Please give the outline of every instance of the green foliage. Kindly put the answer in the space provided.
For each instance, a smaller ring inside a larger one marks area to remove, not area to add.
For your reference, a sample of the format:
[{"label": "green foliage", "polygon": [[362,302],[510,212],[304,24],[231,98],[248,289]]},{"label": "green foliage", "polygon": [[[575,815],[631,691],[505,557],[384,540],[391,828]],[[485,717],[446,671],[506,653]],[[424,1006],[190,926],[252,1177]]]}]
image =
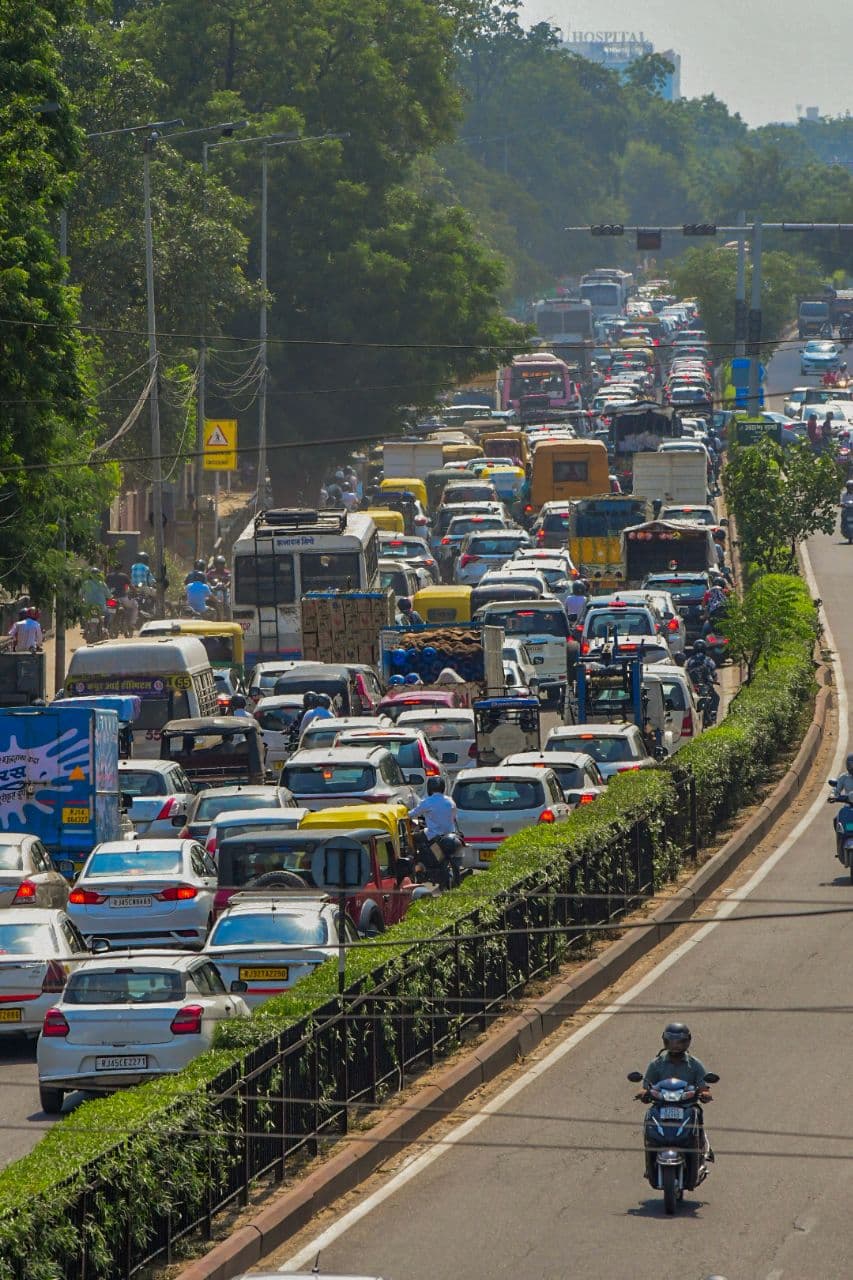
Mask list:
[{"label": "green foliage", "polygon": [[772,660],[786,651],[793,644],[814,642],[816,636],[814,607],[798,578],[777,574],[766,574],[759,577],[747,590],[742,598],[733,593],[726,608],[721,630],[729,639],[729,654],[734,661],[744,663],[746,667],[745,684],[751,684],[759,665],[766,671]]},{"label": "green foliage", "polygon": [[768,438],[756,446],[730,447],[723,482],[729,504],[736,514],[744,561],[751,571],[788,573],[796,571],[797,544],[815,532],[831,533],[835,526],[841,481],[838,466],[827,452],[816,456],[807,442],[798,442],[783,450]]}]

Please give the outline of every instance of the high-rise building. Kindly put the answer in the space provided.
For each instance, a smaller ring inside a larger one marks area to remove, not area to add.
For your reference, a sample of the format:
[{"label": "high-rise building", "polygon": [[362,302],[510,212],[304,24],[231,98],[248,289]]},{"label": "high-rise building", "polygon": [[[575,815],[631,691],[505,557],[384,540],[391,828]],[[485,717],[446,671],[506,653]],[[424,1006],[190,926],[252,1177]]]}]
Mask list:
[{"label": "high-rise building", "polygon": [[[653,43],[646,39],[643,32],[595,30],[591,31],[571,31],[563,42],[563,47],[576,54],[624,75],[629,66],[640,57],[655,52]],[[667,76],[660,90],[662,97],[670,101],[681,98],[681,56],[672,49],[660,52],[673,66],[673,72]]]}]

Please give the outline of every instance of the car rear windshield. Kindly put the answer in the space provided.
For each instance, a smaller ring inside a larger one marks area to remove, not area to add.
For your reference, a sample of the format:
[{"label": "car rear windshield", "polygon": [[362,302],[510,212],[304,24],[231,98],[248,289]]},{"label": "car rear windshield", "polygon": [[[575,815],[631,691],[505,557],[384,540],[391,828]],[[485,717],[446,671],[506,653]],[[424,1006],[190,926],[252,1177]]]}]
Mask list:
[{"label": "car rear windshield", "polygon": [[213,820],[218,814],[238,810],[249,810],[268,807],[276,804],[275,796],[272,792],[267,795],[249,794],[241,793],[217,797],[216,792],[213,788],[209,793],[200,798],[197,808],[192,818],[192,822]]},{"label": "car rear windshield", "polygon": [[490,610],[485,620],[490,624],[502,626],[507,636],[543,634],[564,638],[569,634],[568,622],[565,612],[561,609],[527,609],[521,608],[516,610]]},{"label": "car rear windshield", "polygon": [[326,727],[322,723],[315,725],[310,725],[300,737],[300,749],[322,749],[332,746],[337,736],[341,731],[340,726]]},{"label": "car rear windshield", "polygon": [[180,850],[146,850],[144,846],[137,849],[131,848],[126,852],[102,852],[93,854],[86,869],[86,876],[118,876],[146,874],[169,875],[181,874],[183,867],[183,859]]},{"label": "car rear windshield", "polygon": [[654,635],[654,628],[648,615],[645,612],[626,610],[596,610],[591,614],[586,637],[594,639],[606,638],[608,634],[614,632],[619,635]]},{"label": "car rear windshield", "polygon": [[262,730],[282,732],[286,730],[301,717],[303,708],[299,706],[282,706],[273,708],[256,710],[255,718]]},{"label": "car rear windshield", "polygon": [[535,780],[496,779],[457,782],[452,795],[458,808],[465,811],[496,811],[536,809],[544,803],[543,785]]},{"label": "car rear windshield", "polygon": [[462,536],[468,533],[480,530],[504,528],[504,520],[499,516],[476,516],[472,517],[455,517],[448,529],[448,535],[453,537]]},{"label": "car rear windshield", "polygon": [[63,997],[65,1003],[75,1005],[117,1005],[121,1004],[140,1005],[166,1003],[182,1000],[185,994],[185,975],[181,972],[146,968],[136,970],[123,968],[114,970],[96,970],[80,972],[71,975],[66,986]]},{"label": "car rear windshield", "polygon": [[634,756],[628,739],[624,737],[591,736],[579,735],[576,737],[556,739],[546,745],[545,750],[581,750],[592,757],[599,763],[617,763],[632,760]]},{"label": "car rear windshield", "polygon": [[13,871],[22,870],[23,866],[23,857],[21,845],[18,842],[13,844],[0,844],[0,871]]},{"label": "car rear windshield", "polygon": [[282,784],[295,794],[317,795],[339,793],[361,793],[372,789],[375,785],[375,771],[373,767],[359,764],[335,764],[331,763],[315,766],[291,765],[283,770]]},{"label": "car rear windshield", "polygon": [[469,502],[485,502],[498,500],[494,485],[479,482],[472,484],[464,484],[446,489],[442,497],[442,503],[457,504]]},{"label": "car rear windshield", "polygon": [[505,559],[513,555],[518,548],[528,542],[526,535],[510,535],[512,536],[493,537],[481,536],[471,537],[467,545],[467,553],[482,556],[499,556]]},{"label": "car rear windshield", "polygon": [[411,727],[415,727],[424,732],[431,742],[440,741],[456,741],[473,738],[474,734],[473,726],[469,722],[446,720],[435,721],[427,720],[411,722]]},{"label": "car rear windshield", "polygon": [[23,953],[48,957],[56,952],[56,944],[50,925],[44,924],[2,923],[0,927],[0,953],[5,954]]},{"label": "car rear windshield", "polygon": [[563,532],[569,528],[570,520],[570,511],[548,512],[542,519],[541,526],[545,532]]},{"label": "car rear windshield", "polygon": [[164,776],[158,772],[148,771],[119,770],[119,787],[120,791],[134,798],[163,796],[166,792],[166,781]]},{"label": "car rear windshield", "polygon": [[583,769],[575,766],[561,765],[551,765],[558,779],[561,789],[565,791],[584,787],[587,780]]},{"label": "car rear windshield", "polygon": [[649,588],[653,585],[668,592],[677,603],[687,603],[701,600],[707,588],[707,584],[703,581],[693,582],[676,581],[660,579],[646,584]]},{"label": "car rear windshield", "polygon": [[328,929],[325,919],[316,915],[270,912],[242,913],[222,916],[215,927],[210,940],[211,946],[221,946],[269,944],[276,946],[322,946],[328,942]]},{"label": "car rear windshield", "polygon": [[670,521],[683,521],[702,524],[708,526],[715,526],[717,522],[716,517],[713,512],[695,508],[668,507],[662,510],[659,519]]}]

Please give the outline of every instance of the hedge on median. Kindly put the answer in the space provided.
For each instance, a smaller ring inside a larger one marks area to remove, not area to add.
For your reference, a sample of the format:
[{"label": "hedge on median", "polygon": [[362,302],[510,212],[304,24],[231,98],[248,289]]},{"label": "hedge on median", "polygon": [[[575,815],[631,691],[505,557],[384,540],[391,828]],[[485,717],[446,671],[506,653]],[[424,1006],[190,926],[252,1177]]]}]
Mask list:
[{"label": "hedge on median", "polygon": [[[85,1241],[88,1280],[113,1274],[127,1224],[140,1242],[149,1237],[155,1216],[184,1199],[201,1206],[207,1180],[224,1181],[226,1157],[222,1115],[211,1087],[227,1070],[241,1071],[248,1055],[327,1004],[337,991],[335,964],[329,961],[291,991],[262,1005],[249,1019],[221,1025],[214,1048],[177,1075],[84,1104],[50,1130],[32,1152],[0,1172],[0,1280],[59,1280]],[[642,819],[646,824],[657,884],[677,872],[683,851],[668,835],[677,800],[673,775],[666,767],[620,775],[594,805],[579,807],[564,824],[531,828],[506,840],[488,872],[465,881],[455,893],[414,903],[405,920],[372,945],[350,949],[347,959],[347,984],[369,981],[403,966],[405,950],[398,942],[432,937],[477,908],[497,922],[505,895],[533,878],[544,893],[568,858],[586,857],[586,893],[609,892],[596,868],[608,843]],[[677,767],[689,767],[695,776],[701,836],[706,839],[743,803],[751,800],[771,761],[795,742],[803,726],[814,685],[811,641],[795,627],[792,634],[734,700],[726,720],[678,752]],[[814,608],[804,585],[794,578],[801,601],[797,608],[810,619],[809,635],[817,634]],[[410,985],[408,998],[424,992],[423,979]],[[86,1183],[85,1213],[78,1213]],[[496,928],[495,947],[502,944]]]}]

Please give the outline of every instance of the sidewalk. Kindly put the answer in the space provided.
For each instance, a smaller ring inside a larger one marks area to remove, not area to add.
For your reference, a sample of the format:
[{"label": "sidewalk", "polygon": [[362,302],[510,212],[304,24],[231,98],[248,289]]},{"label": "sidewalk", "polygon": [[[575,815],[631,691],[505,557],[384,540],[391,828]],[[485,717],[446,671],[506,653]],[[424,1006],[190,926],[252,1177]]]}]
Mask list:
[{"label": "sidewalk", "polygon": [[[54,675],[55,649],[55,635],[51,632],[45,639],[43,648],[46,658],[46,700],[50,701],[54,697],[56,690]],[[66,668],[73,652],[84,644],[81,628],[75,626],[68,629],[66,633]]]}]

